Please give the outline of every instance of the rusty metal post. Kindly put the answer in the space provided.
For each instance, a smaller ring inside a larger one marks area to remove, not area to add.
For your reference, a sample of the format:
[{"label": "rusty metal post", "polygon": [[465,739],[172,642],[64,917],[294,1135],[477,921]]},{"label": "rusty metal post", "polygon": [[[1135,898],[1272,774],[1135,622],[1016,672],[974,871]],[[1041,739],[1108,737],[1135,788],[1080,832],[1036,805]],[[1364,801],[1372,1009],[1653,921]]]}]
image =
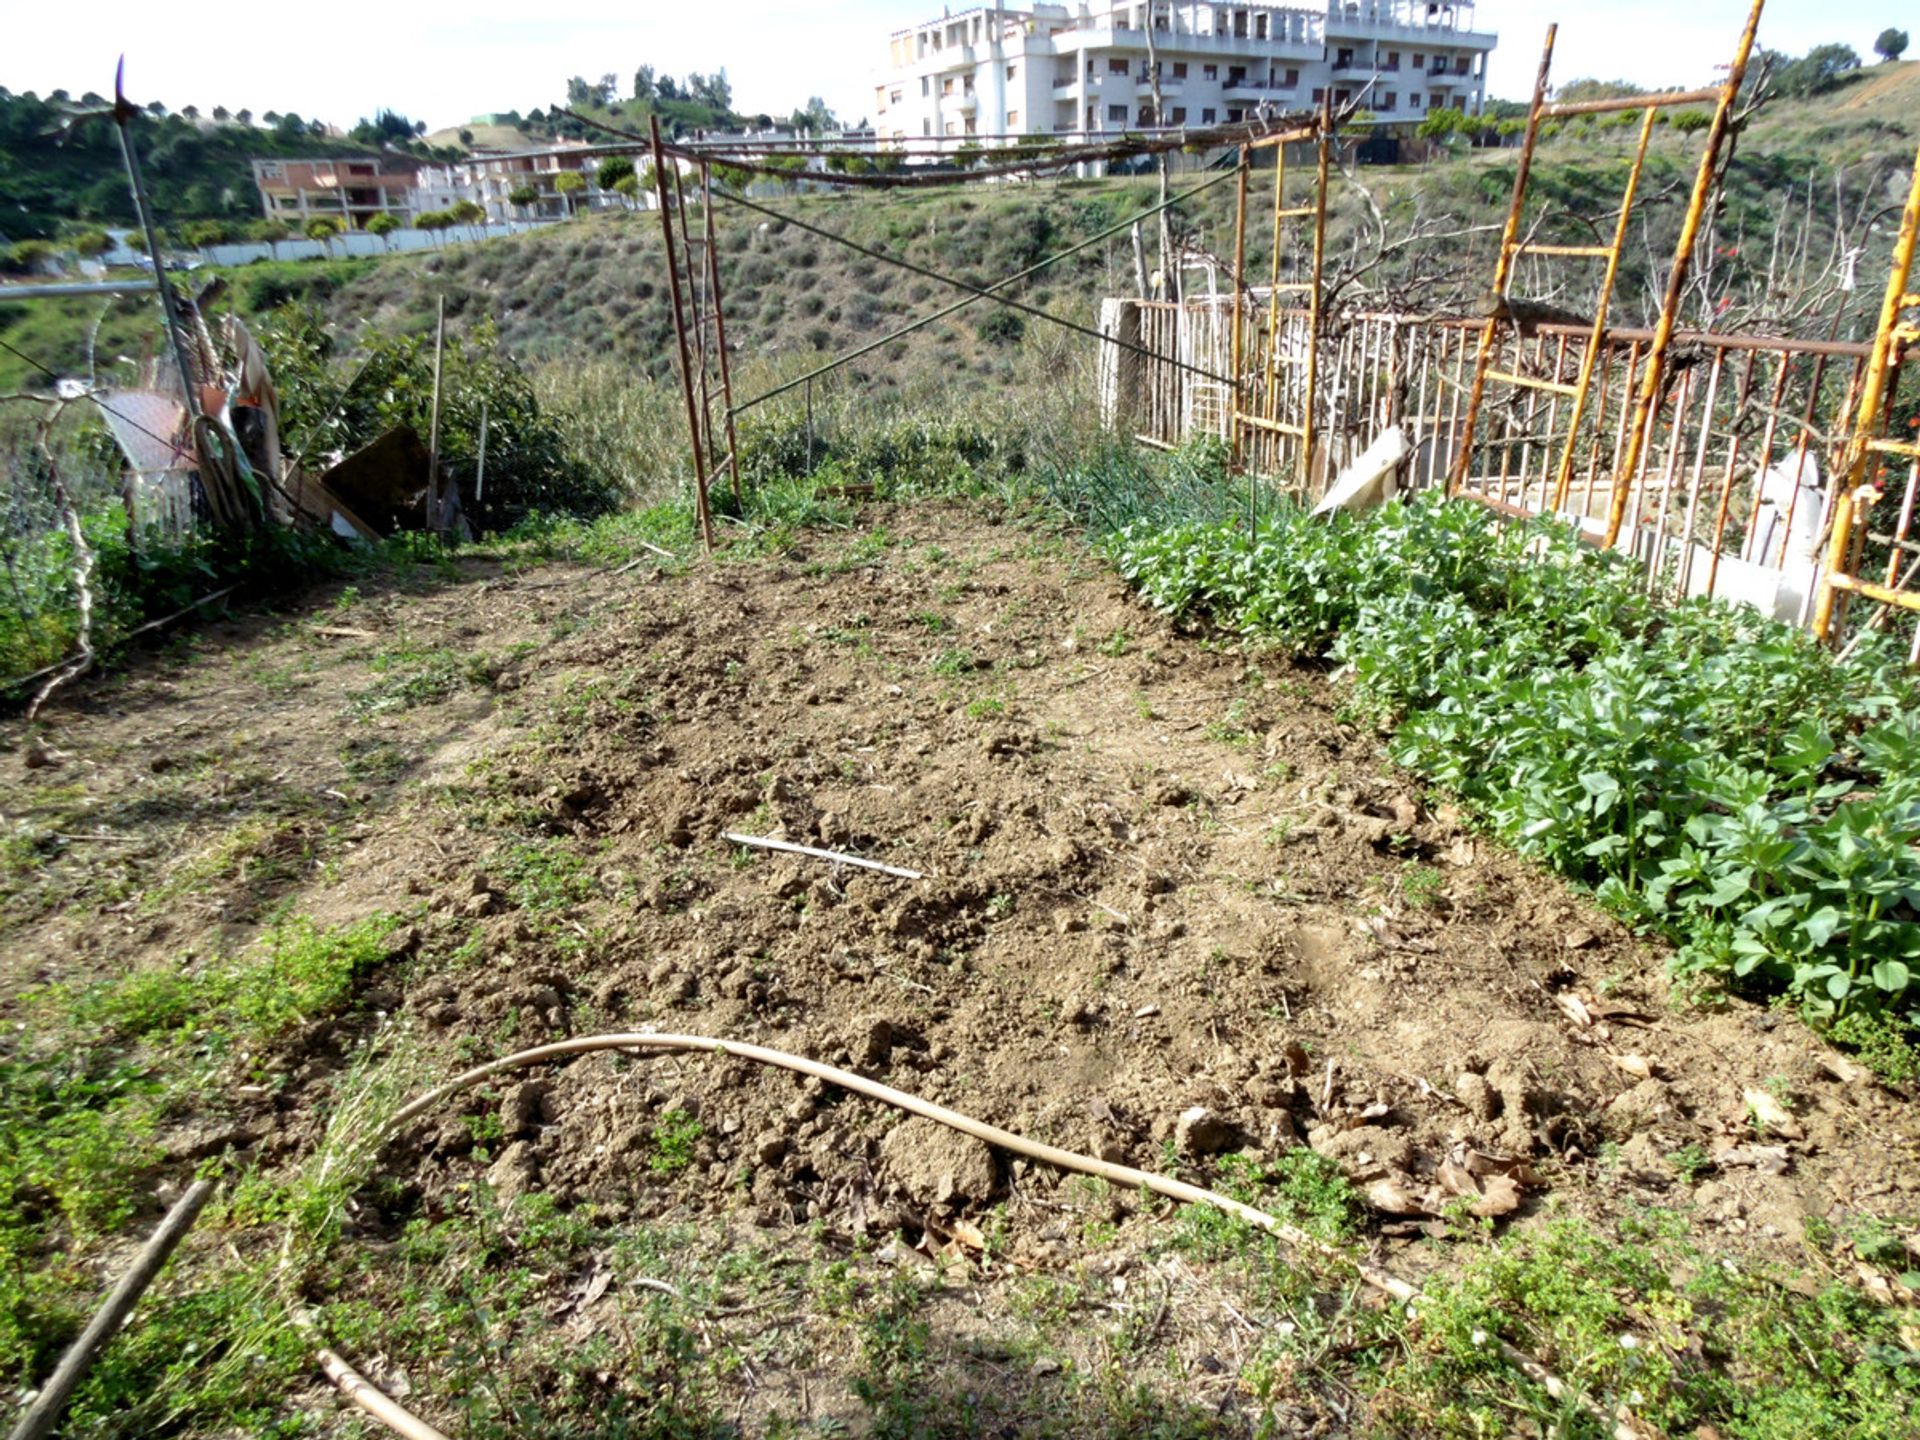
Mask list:
[{"label": "rusty metal post", "polygon": [[1565,507],[1570,489],[1576,444],[1585,415],[1594,370],[1605,341],[1607,321],[1622,254],[1628,239],[1631,216],[1658,110],[1650,106],[1646,111],[1608,257],[1586,353],[1583,355],[1568,423],[1567,435],[1553,488],[1551,508],[1557,512]]},{"label": "rusty metal post", "polygon": [[[1242,462],[1241,439],[1242,429],[1240,416],[1243,403],[1243,315],[1244,311],[1246,216],[1251,165],[1251,150],[1244,144],[1240,147],[1238,162],[1234,258],[1231,291],[1233,310],[1231,329],[1231,387],[1228,406],[1230,446],[1230,465],[1237,470]],[[1250,479],[1250,509],[1252,492]]]},{"label": "rusty metal post", "polygon": [[1635,484],[1635,478],[1665,377],[1665,363],[1692,263],[1693,252],[1715,182],[1718,160],[1730,129],[1732,113],[1750,61],[1765,0],[1754,1],[1717,104],[1676,248],[1674,261],[1626,439],[1627,450],[1616,469],[1603,547],[1610,548],[1618,541]]},{"label": "rusty metal post", "polygon": [[186,324],[180,313],[178,299],[166,278],[164,254],[130,131],[131,121],[141,112],[123,96],[124,59],[116,72],[115,103],[111,111],[136,214],[145,236],[170,345],[179,372],[187,418],[191,423],[203,413],[193,370],[189,367],[183,333]]},{"label": "rusty metal post", "polygon": [[1500,322],[1498,307],[1506,295],[1545,102],[1558,27],[1556,22],[1548,27],[1524,136],[1508,213],[1502,235],[1490,300],[1495,307],[1483,326],[1462,427],[1456,440],[1458,450],[1448,482],[1448,495],[1457,495],[1464,488],[1475,434]]},{"label": "rusty metal post", "polygon": [[1909,292],[1916,250],[1920,243],[1920,153],[1916,153],[1915,168],[1895,247],[1891,272],[1861,393],[1855,424],[1846,449],[1840,481],[1835,497],[1827,559],[1813,619],[1813,633],[1822,641],[1830,638],[1840,582],[1847,564],[1859,506],[1858,493],[1866,481],[1874,436],[1892,369],[1901,312],[1914,298]]},{"label": "rusty metal post", "polygon": [[1318,147],[1311,279],[1308,294],[1308,343],[1305,368],[1304,402],[1301,420],[1301,458],[1300,479],[1301,499],[1312,498],[1315,412],[1317,403],[1318,361],[1322,327],[1322,296],[1327,223],[1327,202],[1333,134],[1332,90],[1330,86],[1324,92]]},{"label": "rusty metal post", "polygon": [[717,255],[717,234],[710,162],[703,160],[700,166],[700,179],[709,270],[709,287],[714,309],[715,343],[718,354],[724,411],[723,416],[727,445],[727,466],[736,507],[744,507],[743,491],[738,462],[738,450],[720,273]]},{"label": "rusty metal post", "polygon": [[657,114],[649,117],[651,145],[655,168],[656,188],[663,230],[664,249],[686,411],[694,462],[696,486],[696,510],[700,525],[704,550],[711,554],[714,542],[708,493],[705,448],[692,369],[680,280],[680,258],[676,251],[673,218],[675,200],[667,185],[667,159],[661,141]]}]

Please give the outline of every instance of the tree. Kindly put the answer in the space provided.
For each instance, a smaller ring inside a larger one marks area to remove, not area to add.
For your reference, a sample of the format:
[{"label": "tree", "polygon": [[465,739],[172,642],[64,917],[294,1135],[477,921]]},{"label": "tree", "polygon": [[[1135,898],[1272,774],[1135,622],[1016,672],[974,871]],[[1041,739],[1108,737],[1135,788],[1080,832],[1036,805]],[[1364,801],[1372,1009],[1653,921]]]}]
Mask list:
[{"label": "tree", "polygon": [[587,186],[585,175],[578,171],[564,171],[557,176],[554,183],[554,189],[566,202],[568,214],[571,218],[575,213],[575,196],[585,191]]},{"label": "tree", "polygon": [[251,125],[253,119],[253,115],[250,109],[243,108],[234,114],[235,121],[243,125]]},{"label": "tree", "polygon": [[190,104],[183,107],[180,113],[182,117],[190,121],[197,121],[199,117],[200,113],[197,106]]},{"label": "tree", "polygon": [[637,173],[630,172],[618,178],[610,188],[624,200],[630,208],[635,206],[641,191],[641,180]]},{"label": "tree", "polygon": [[1875,39],[1874,52],[1880,56],[1883,63],[1891,63],[1899,60],[1909,45],[1909,36],[1906,31],[1889,26]]},{"label": "tree", "polygon": [[276,219],[263,219],[252,222],[247,229],[247,238],[251,241],[268,245],[270,249],[291,237],[292,232],[284,222]]},{"label": "tree", "polygon": [[305,233],[309,239],[316,240],[323,244],[327,254],[331,256],[333,239],[344,232],[345,224],[340,218],[329,216],[318,216],[309,220],[305,227]]},{"label": "tree", "polygon": [[584,108],[591,103],[594,97],[594,90],[583,77],[576,76],[570,78],[567,83],[567,108],[576,109]]},{"label": "tree", "polygon": [[655,69],[650,65],[643,65],[636,70],[634,78],[633,97],[636,101],[650,102],[655,98],[657,91]]},{"label": "tree", "polygon": [[427,232],[437,238],[440,232],[448,228],[452,222],[450,214],[443,211],[426,211],[416,215],[414,223],[416,229]]},{"label": "tree", "polygon": [[594,88],[596,102],[604,107],[611,104],[619,96],[618,77],[612,73],[605,73]]},{"label": "tree", "polygon": [[371,217],[365,227],[367,232],[381,239],[385,248],[391,250],[390,236],[401,227],[401,222],[394,214],[382,212]]},{"label": "tree", "polygon": [[838,119],[820,96],[811,96],[805,109],[793,111],[789,121],[791,128],[802,133],[816,135],[838,128]]},{"label": "tree", "polygon": [[199,220],[189,222],[180,229],[181,238],[185,244],[199,248],[229,243],[234,239],[233,228],[225,222],[217,220]]},{"label": "tree", "polygon": [[616,155],[604,159],[598,167],[596,177],[597,186],[603,190],[615,190],[622,179],[634,176],[636,172],[633,161],[628,156]]},{"label": "tree", "polygon": [[532,184],[522,183],[511,189],[507,195],[507,202],[523,214],[528,208],[538,203],[540,197],[539,192]]},{"label": "tree", "polygon": [[670,75],[661,75],[658,80],[656,88],[656,95],[659,100],[669,102],[678,100],[682,98],[682,93],[676,80]]},{"label": "tree", "polygon": [[[462,198],[453,205],[447,213],[453,222],[474,227],[482,225],[487,219],[485,208],[471,198]],[[475,239],[480,237],[476,227]]]},{"label": "tree", "polygon": [[1807,98],[1831,91],[1840,85],[1861,66],[1860,58],[1851,47],[1841,44],[1817,46],[1801,58],[1787,60],[1777,66],[1775,80],[1779,95],[1790,98]]},{"label": "tree", "polygon": [[225,106],[215,106],[211,112],[212,119],[218,123],[225,123],[231,119],[231,113]]}]

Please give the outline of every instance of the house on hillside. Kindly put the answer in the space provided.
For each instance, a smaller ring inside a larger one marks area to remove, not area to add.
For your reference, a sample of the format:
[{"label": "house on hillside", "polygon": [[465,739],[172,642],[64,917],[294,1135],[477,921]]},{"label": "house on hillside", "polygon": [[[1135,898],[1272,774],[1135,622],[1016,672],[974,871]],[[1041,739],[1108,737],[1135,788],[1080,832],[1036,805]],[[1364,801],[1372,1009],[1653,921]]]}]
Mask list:
[{"label": "house on hillside", "polygon": [[417,212],[409,197],[421,163],[406,156],[386,155],[330,159],[254,159],[251,164],[264,215],[299,230],[317,216],[341,220],[349,230],[361,230],[376,214],[389,213],[409,224]]},{"label": "house on hillside", "polygon": [[[1485,105],[1487,61],[1498,37],[1475,29],[1472,0],[1330,0],[1318,7],[1232,4],[1196,0],[1079,0],[1017,9],[993,5],[964,10],[893,33],[874,97],[882,139],[941,142],[941,148],[1015,143],[1026,136],[1084,142],[1123,132],[1236,123],[1256,114],[1306,111],[1330,95],[1336,107],[1355,105],[1386,119],[1418,120],[1430,111],[1451,108],[1478,115]],[[1156,82],[1164,114],[1155,110]]]}]

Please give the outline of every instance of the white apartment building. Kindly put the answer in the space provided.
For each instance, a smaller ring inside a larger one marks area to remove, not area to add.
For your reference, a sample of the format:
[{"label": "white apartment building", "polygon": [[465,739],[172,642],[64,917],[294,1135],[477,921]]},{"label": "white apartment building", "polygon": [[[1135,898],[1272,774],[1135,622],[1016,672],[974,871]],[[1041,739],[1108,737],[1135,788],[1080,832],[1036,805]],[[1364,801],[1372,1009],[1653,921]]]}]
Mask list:
[{"label": "white apartment building", "polygon": [[[877,132],[885,140],[994,144],[1002,137],[1042,135],[1076,140],[1151,128],[1200,127],[1238,122],[1260,112],[1280,113],[1313,109],[1330,90],[1335,106],[1356,104],[1385,120],[1418,120],[1431,110],[1450,108],[1476,114],[1484,107],[1487,59],[1498,37],[1474,30],[1472,0],[1330,0],[1322,7],[1247,5],[1194,0],[1076,0],[1017,9],[994,5],[962,10],[890,35],[888,64],[876,87]],[[1147,28],[1150,18],[1163,115],[1155,114]]]}]

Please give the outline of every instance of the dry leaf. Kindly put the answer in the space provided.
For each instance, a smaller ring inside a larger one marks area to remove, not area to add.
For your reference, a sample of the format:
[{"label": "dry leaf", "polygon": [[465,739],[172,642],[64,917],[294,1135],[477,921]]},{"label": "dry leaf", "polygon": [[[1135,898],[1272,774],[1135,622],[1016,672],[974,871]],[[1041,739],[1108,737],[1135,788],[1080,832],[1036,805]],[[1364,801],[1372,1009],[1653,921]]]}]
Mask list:
[{"label": "dry leaf", "polygon": [[1311,1061],[1305,1049],[1295,1040],[1288,1040],[1283,1049],[1283,1054],[1289,1075],[1295,1077],[1306,1074],[1311,1067]]},{"label": "dry leaf", "polygon": [[1621,1070],[1637,1079],[1643,1080],[1653,1078],[1654,1068],[1651,1062],[1639,1054],[1614,1055],[1614,1062]]},{"label": "dry leaf", "polygon": [[987,1239],[979,1227],[963,1219],[956,1219],[949,1227],[953,1238],[972,1250],[985,1251],[987,1244]]},{"label": "dry leaf", "polygon": [[1566,992],[1556,994],[1553,998],[1567,1016],[1582,1028],[1590,1028],[1594,1022],[1594,1018],[1586,1004],[1577,996]]},{"label": "dry leaf", "polygon": [[1511,1176],[1493,1175],[1483,1179],[1481,1199],[1472,1208],[1472,1214],[1484,1218],[1493,1218],[1510,1214],[1520,1206],[1522,1196],[1519,1186]]},{"label": "dry leaf", "polygon": [[1387,1214],[1407,1216],[1429,1216],[1438,1212],[1420,1198],[1414,1189],[1410,1177],[1394,1174],[1372,1181],[1364,1192],[1368,1203],[1375,1209]]}]

